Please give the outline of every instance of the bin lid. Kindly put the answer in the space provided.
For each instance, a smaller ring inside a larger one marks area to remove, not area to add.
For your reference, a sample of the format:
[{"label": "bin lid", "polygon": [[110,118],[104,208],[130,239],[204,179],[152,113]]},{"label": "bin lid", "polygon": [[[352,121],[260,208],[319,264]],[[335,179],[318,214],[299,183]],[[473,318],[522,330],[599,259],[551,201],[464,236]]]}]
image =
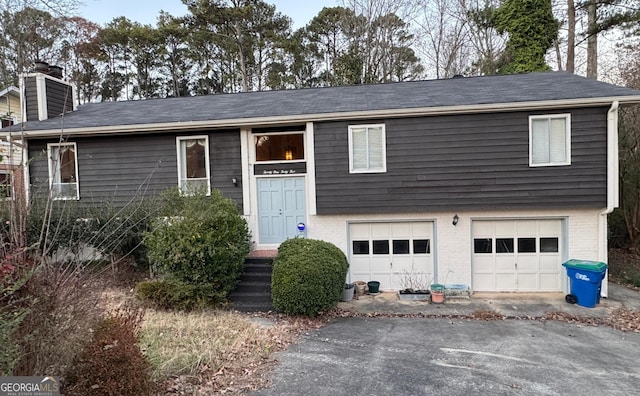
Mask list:
[{"label": "bin lid", "polygon": [[444,291],[445,288],[444,285],[440,284],[432,284],[431,286],[431,290],[440,291]]},{"label": "bin lid", "polygon": [[594,261],[586,260],[572,259],[562,264],[564,267],[584,270],[597,271],[599,272],[607,269],[607,264],[603,262]]}]

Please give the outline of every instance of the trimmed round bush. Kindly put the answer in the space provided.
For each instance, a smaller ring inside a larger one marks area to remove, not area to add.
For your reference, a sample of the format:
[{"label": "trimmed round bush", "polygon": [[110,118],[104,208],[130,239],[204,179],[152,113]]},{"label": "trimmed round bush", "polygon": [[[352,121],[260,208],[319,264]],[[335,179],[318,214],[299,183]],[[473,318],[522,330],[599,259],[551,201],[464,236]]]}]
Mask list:
[{"label": "trimmed round bush", "polygon": [[327,309],[334,307],[340,299],[345,282],[348,266],[348,262],[343,252],[333,244],[324,241],[309,239],[296,238],[287,240],[281,244],[273,264],[272,283],[272,301],[276,310],[291,315],[302,314],[300,315],[314,316]]}]

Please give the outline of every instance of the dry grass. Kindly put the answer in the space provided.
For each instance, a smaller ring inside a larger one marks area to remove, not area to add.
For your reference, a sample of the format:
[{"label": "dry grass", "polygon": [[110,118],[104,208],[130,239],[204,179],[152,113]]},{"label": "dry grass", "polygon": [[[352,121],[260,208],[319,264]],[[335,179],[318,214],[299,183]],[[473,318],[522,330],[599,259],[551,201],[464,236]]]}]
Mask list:
[{"label": "dry grass", "polygon": [[[267,327],[256,324],[251,315],[221,310],[209,310],[189,313],[173,311],[157,310],[147,308],[141,331],[140,345],[153,367],[152,377],[165,394],[207,395],[220,392],[229,395],[240,395],[269,385],[269,372],[276,362],[270,357],[273,352],[281,351],[297,339],[299,333],[324,325],[330,318],[316,319],[289,317],[273,314],[260,318],[265,322],[273,324]],[[135,297],[132,289],[112,283],[104,285],[100,307],[105,310],[112,310],[123,306],[142,305]]]},{"label": "dry grass", "polygon": [[153,380],[163,380],[176,375],[185,375],[194,376],[198,374],[205,368],[212,369],[216,371],[225,363],[224,356],[239,342],[254,339],[259,331],[256,326],[239,315],[221,311],[212,311],[192,313],[186,313],[163,311],[147,311],[142,328],[141,346],[154,368]]}]

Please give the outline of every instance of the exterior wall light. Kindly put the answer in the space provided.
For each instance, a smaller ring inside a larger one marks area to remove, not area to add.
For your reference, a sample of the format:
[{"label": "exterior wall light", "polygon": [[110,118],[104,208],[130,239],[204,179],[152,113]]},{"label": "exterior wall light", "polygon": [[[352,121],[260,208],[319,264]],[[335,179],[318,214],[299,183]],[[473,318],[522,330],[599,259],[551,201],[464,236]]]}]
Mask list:
[{"label": "exterior wall light", "polygon": [[457,225],[459,220],[459,217],[456,213],[453,217],[452,223],[455,227]]},{"label": "exterior wall light", "polygon": [[232,183],[234,187],[237,187],[238,186],[238,182],[237,178],[232,178]]}]

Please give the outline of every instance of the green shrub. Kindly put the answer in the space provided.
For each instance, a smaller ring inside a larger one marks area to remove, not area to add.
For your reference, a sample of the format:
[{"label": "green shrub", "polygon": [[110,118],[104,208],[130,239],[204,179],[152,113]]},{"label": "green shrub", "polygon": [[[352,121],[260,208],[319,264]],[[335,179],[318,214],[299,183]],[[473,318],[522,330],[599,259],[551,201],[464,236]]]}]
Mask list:
[{"label": "green shrub", "polygon": [[296,238],[288,240],[281,244],[273,264],[272,285],[272,297],[274,306],[277,310],[286,314],[300,314],[312,316],[336,305],[340,298],[345,282],[348,266],[347,260],[343,252],[331,243],[317,240]]},{"label": "green shrub", "polygon": [[217,191],[212,192],[211,196],[196,194],[192,196],[182,196],[174,188],[163,195],[166,216],[155,223],[152,231],[148,232],[145,237],[150,262],[164,275],[192,285],[211,285],[216,293],[221,292],[224,297],[234,289],[240,277],[245,257],[250,250],[250,235],[246,222],[239,212],[234,201],[224,197]]},{"label": "green shrub", "polygon": [[224,293],[217,291],[209,284],[192,285],[175,279],[169,279],[165,280],[153,280],[141,282],[136,285],[136,294],[141,298],[149,302],[157,308],[166,309],[175,309],[187,311],[204,308],[211,305],[224,301],[226,296]]},{"label": "green shrub", "polygon": [[140,327],[143,316],[142,312],[122,309],[101,321],[97,327],[92,340],[87,345],[69,369],[63,382],[65,394],[70,395],[153,395],[154,385],[150,378],[151,367],[137,344]]},{"label": "green shrub", "polygon": [[85,246],[92,246],[104,255],[110,255],[118,258],[132,254],[138,263],[146,258],[143,242],[144,234],[151,229],[152,220],[157,217],[157,205],[154,205],[154,198],[133,198],[125,207],[117,207],[109,202],[93,202],[58,200],[48,200],[41,198],[35,198],[31,204],[30,210],[26,218],[26,231],[27,245],[38,249],[49,254],[61,250],[76,253]]}]

